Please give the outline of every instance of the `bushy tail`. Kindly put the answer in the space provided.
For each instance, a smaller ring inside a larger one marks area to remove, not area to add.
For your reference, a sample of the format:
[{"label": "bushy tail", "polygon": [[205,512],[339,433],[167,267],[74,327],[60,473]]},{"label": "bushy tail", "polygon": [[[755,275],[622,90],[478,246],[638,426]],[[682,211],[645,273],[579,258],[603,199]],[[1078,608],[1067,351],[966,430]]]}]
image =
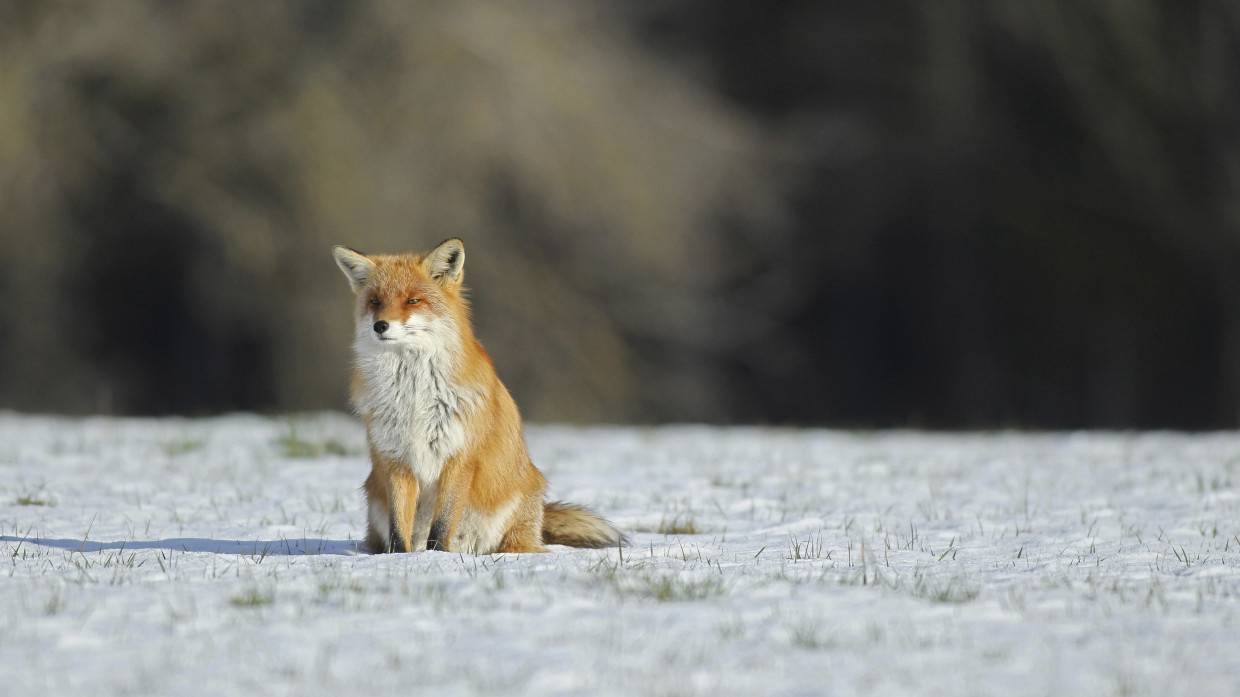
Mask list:
[{"label": "bushy tail", "polygon": [[554,544],[585,548],[600,548],[627,545],[628,539],[608,521],[579,505],[562,502],[547,502],[544,506],[544,514],[542,535],[544,544]]}]

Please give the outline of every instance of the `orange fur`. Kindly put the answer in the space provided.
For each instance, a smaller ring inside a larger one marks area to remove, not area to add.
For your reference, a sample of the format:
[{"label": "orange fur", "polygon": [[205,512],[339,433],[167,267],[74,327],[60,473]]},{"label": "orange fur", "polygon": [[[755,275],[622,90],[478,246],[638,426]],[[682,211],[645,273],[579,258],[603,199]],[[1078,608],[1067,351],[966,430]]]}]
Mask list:
[{"label": "orange fur", "polygon": [[624,544],[624,536],[604,520],[578,506],[543,503],[546,480],[527,455],[518,408],[495,372],[489,356],[474,336],[463,286],[464,246],[459,240],[448,240],[427,254],[367,255],[338,247],[334,255],[357,295],[357,367],[352,382],[353,400],[365,422],[371,446],[372,469],[363,487],[370,512],[366,541],[372,551],[413,551],[431,548],[477,553],[545,551],[545,543],[594,547]]}]

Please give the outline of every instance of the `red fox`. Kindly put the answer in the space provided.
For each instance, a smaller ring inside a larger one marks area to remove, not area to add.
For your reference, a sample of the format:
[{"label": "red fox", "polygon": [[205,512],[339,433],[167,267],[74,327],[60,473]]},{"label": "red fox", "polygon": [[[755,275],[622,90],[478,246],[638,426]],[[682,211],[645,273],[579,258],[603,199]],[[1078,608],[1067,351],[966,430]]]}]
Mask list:
[{"label": "red fox", "polygon": [[366,425],[372,469],[363,486],[369,510],[365,544],[371,552],[408,552],[436,549],[477,554],[546,551],[546,543],[598,548],[626,544],[626,537],[605,520],[579,505],[543,501],[547,481],[528,455],[517,405],[495,372],[490,357],[475,338],[463,286],[465,252],[462,240],[449,238],[427,254],[368,255],[337,245],[332,254],[356,295],[355,370],[352,382],[352,403]]}]

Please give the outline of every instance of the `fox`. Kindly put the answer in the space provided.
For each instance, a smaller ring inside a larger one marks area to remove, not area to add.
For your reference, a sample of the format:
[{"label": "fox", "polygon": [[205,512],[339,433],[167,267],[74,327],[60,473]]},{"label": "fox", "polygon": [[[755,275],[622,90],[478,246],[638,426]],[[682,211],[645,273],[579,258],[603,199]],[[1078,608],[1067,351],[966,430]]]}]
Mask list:
[{"label": "fox", "polygon": [[614,525],[581,505],[544,500],[548,482],[529,456],[518,406],[498,376],[490,356],[475,336],[464,281],[465,248],[462,239],[449,238],[427,253],[366,254],[345,246],[335,246],[332,254],[355,296],[354,366],[350,390],[352,406],[365,425],[371,469],[363,485],[367,514],[365,550],[374,553],[438,550],[474,554],[548,552],[547,545],[599,548],[627,545],[628,539]]}]

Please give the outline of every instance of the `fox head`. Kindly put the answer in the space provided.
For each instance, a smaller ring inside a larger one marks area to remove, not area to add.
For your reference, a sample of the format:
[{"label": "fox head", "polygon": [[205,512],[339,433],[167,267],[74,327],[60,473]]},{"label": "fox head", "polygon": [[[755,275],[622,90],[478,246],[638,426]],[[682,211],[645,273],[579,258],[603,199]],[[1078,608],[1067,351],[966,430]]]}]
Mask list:
[{"label": "fox head", "polygon": [[357,297],[356,314],[356,346],[359,352],[371,353],[388,350],[411,349],[419,350],[451,349],[463,330],[468,330],[468,306],[463,294],[464,244],[459,238],[444,241],[427,254],[368,255],[340,245],[333,249],[333,256]]}]

